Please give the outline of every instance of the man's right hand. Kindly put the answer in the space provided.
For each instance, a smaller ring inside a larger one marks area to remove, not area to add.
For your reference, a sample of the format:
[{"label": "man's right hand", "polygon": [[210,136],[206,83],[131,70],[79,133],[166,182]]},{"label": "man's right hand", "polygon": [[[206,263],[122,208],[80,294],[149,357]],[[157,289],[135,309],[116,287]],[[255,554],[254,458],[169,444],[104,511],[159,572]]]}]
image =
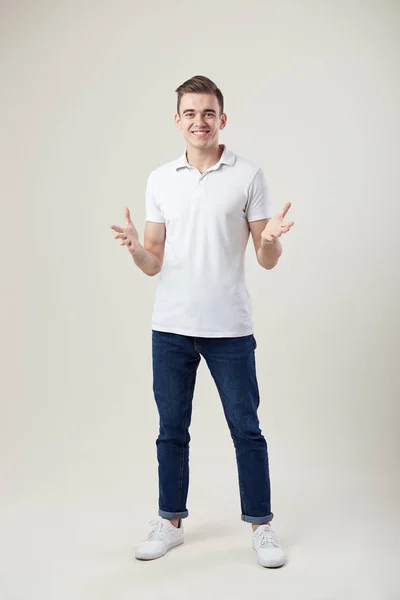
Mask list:
[{"label": "man's right hand", "polygon": [[126,227],[124,228],[114,225],[110,226],[116,232],[115,239],[121,239],[121,246],[125,245],[130,253],[133,254],[136,248],[139,244],[139,238],[138,233],[135,227],[132,222],[129,209],[125,207],[124,211],[124,215],[126,220]]}]

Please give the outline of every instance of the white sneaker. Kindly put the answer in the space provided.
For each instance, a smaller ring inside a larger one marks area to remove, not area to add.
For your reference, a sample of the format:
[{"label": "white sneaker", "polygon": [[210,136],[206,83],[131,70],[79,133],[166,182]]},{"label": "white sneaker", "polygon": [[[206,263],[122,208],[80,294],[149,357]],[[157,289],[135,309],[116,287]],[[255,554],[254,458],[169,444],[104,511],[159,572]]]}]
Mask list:
[{"label": "white sneaker", "polygon": [[183,525],[181,519],[179,528],[177,528],[168,520],[160,517],[160,519],[150,522],[153,528],[152,529],[146,540],[141,543],[136,550],[135,555],[136,559],[143,560],[151,560],[159,558],[165,555],[168,550],[183,543],[184,541],[184,534]]},{"label": "white sneaker", "polygon": [[285,554],[277,539],[275,534],[270,525],[261,525],[253,532],[253,547],[257,554],[259,564],[264,567],[272,568],[284,566],[285,561]]}]

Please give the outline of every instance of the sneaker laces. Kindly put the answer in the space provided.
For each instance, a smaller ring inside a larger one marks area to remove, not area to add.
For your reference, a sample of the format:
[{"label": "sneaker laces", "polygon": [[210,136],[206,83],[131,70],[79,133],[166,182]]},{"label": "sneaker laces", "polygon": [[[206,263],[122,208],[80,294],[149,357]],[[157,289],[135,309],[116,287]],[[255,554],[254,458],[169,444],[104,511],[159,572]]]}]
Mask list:
[{"label": "sneaker laces", "polygon": [[256,529],[256,537],[260,545],[260,548],[265,548],[272,545],[279,548],[280,546],[273,531],[268,527],[265,527]]},{"label": "sneaker laces", "polygon": [[165,536],[166,532],[163,522],[160,520],[154,520],[149,523],[152,527],[152,529],[147,538],[147,540],[154,540],[155,538],[163,540]]}]

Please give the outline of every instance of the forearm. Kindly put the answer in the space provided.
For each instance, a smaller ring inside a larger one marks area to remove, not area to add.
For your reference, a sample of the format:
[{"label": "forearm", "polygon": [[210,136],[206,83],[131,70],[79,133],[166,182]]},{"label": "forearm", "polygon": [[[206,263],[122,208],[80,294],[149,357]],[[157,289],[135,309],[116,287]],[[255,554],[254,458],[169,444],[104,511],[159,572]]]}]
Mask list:
[{"label": "forearm", "polygon": [[273,242],[269,243],[262,241],[257,253],[257,259],[260,265],[264,268],[269,270],[275,267],[282,253],[282,247],[279,240],[275,239]]},{"label": "forearm", "polygon": [[138,243],[135,246],[134,250],[130,250],[131,255],[135,263],[145,274],[149,276],[153,276],[159,273],[161,269],[161,264],[159,259],[153,254],[149,251],[145,249],[142,245]]}]

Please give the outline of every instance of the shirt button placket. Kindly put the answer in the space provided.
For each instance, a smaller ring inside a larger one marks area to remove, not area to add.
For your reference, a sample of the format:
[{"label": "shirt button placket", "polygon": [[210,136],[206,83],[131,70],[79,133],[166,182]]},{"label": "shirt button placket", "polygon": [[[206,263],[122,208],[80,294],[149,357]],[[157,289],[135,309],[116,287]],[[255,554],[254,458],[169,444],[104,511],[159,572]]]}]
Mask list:
[{"label": "shirt button placket", "polygon": [[202,176],[200,175],[197,181],[196,188],[196,199],[201,199],[202,195]]}]

